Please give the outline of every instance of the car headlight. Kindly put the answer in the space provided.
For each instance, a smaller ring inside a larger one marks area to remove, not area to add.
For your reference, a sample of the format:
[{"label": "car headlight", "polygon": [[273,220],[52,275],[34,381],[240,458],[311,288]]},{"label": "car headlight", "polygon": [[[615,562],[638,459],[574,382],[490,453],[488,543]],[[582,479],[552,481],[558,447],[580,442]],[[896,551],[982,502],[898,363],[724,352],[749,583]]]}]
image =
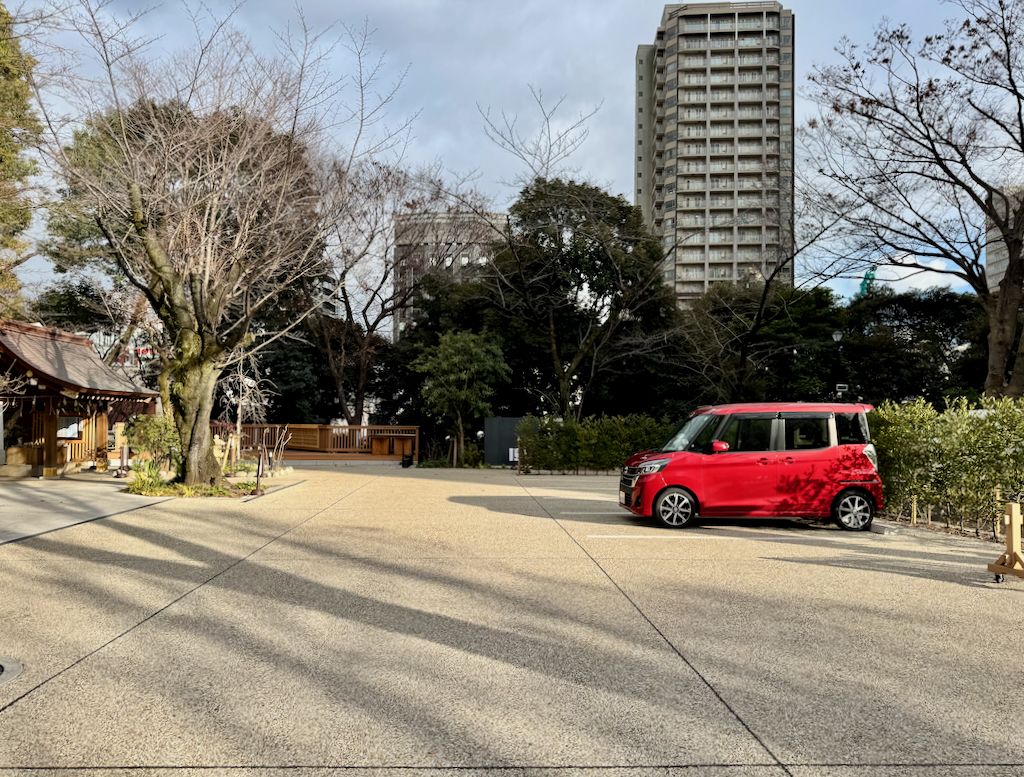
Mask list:
[{"label": "car headlight", "polygon": [[662,459],[644,463],[638,467],[638,474],[641,475],[653,474],[663,470],[671,460],[669,459]]}]

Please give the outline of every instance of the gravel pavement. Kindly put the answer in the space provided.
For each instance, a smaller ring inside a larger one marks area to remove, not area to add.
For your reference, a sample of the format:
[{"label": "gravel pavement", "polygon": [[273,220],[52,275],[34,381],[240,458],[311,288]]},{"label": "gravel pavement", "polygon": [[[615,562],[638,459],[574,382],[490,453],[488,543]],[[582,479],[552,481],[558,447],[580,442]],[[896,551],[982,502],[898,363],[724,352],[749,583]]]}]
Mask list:
[{"label": "gravel pavement", "polygon": [[[894,534],[852,534],[809,521],[728,520],[674,532],[634,518],[616,505],[617,478],[605,476],[524,476],[500,470],[423,470],[368,466],[348,469],[297,469],[280,489],[254,500],[170,499],[139,506],[102,479],[0,485],[0,529],[25,535],[0,546],[0,662],[22,670],[0,673],[0,774],[60,775],[478,775],[684,775],[688,777],[996,777],[1024,775],[1023,579],[996,585],[984,567],[1002,553],[998,545],[904,528]],[[63,529],[53,523],[64,484],[79,521]],[[16,531],[2,521],[20,511]]]}]

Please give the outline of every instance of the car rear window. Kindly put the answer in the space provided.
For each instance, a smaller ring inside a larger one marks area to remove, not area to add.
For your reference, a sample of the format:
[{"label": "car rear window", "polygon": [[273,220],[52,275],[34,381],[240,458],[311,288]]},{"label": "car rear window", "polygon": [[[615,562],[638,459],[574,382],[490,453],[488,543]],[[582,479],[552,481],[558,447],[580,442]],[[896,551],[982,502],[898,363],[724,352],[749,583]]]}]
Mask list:
[{"label": "car rear window", "polygon": [[836,413],[836,424],[839,444],[865,444],[871,442],[865,414],[861,413]]}]

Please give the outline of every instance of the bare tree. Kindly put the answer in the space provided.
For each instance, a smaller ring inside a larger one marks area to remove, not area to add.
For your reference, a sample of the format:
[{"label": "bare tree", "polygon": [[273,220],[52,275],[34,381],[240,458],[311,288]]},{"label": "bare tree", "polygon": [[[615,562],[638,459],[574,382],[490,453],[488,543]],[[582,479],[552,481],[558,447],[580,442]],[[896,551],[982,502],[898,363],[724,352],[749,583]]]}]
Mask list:
[{"label": "bare tree", "polygon": [[[370,30],[347,30],[337,42],[311,31],[300,17],[298,29],[281,34],[277,53],[268,56],[231,25],[232,12],[217,20],[194,15],[195,43],[187,49],[161,54],[134,33],[138,15],[120,20],[109,13],[109,3],[80,0],[68,21],[94,53],[100,78],[68,78],[55,82],[57,93],[39,92],[41,108],[51,136],[47,155],[68,184],[63,206],[74,229],[62,237],[114,265],[143,293],[162,324],[164,379],[172,384],[166,392],[182,442],[186,485],[219,479],[209,424],[216,382],[226,367],[300,323],[310,311],[295,311],[278,332],[262,326],[286,290],[311,277],[321,277],[330,264],[326,251],[359,252],[346,242],[331,244],[332,230],[360,206],[362,172],[399,152],[406,124],[388,129],[382,121],[403,77],[381,90],[385,63],[370,55]],[[337,79],[329,70],[329,60],[340,47],[351,54],[352,74]],[[78,110],[69,126],[62,124],[53,106],[58,96]]]},{"label": "bare tree", "polygon": [[423,278],[430,270],[450,271],[467,244],[482,240],[493,242],[495,234],[478,235],[484,225],[467,207],[478,198],[471,191],[462,191],[463,183],[442,180],[442,173],[438,165],[414,171],[401,166],[377,164],[361,165],[348,180],[358,204],[330,225],[327,237],[329,264],[326,286],[334,290],[326,295],[325,304],[308,319],[308,326],[328,361],[345,421],[352,425],[362,424],[372,388],[373,369],[389,345],[389,330],[396,316],[404,319]]},{"label": "bare tree", "polygon": [[[947,22],[945,30],[915,42],[908,27],[883,22],[871,43],[863,48],[844,39],[837,48],[842,63],[814,68],[806,95],[820,107],[803,135],[806,152],[813,158],[819,175],[819,204],[842,221],[844,237],[831,251],[834,269],[881,263],[913,271],[940,271],[965,281],[980,298],[989,323],[986,394],[1020,397],[1024,392],[1024,352],[1014,350],[1024,277],[1024,199],[1018,193],[1024,178],[1024,0],[957,0],[949,4],[964,12],[963,18]],[[998,248],[1005,253],[1006,267],[996,293],[990,292],[985,268]]]},{"label": "bare tree", "polygon": [[541,117],[537,127],[531,132],[524,134],[519,125],[518,115],[501,112],[501,122],[491,116],[491,111],[478,105],[478,110],[484,121],[484,133],[491,142],[517,159],[524,165],[525,172],[507,185],[517,185],[521,187],[538,178],[548,179],[567,175],[574,171],[564,167],[567,160],[589,137],[588,121],[600,110],[600,105],[566,122],[562,122],[557,115],[565,100],[564,96],[551,104],[545,103],[543,91],[530,84],[529,89]]}]

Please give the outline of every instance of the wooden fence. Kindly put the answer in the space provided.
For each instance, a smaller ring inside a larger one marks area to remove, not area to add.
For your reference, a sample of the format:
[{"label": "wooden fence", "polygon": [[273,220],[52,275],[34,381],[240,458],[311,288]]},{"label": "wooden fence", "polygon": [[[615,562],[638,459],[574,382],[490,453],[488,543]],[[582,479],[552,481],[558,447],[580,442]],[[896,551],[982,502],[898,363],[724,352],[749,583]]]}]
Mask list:
[{"label": "wooden fence", "polygon": [[[274,448],[283,435],[290,434],[291,438],[287,444],[287,450],[362,455],[369,457],[396,457],[404,455],[419,455],[419,426],[337,426],[306,424],[272,425],[243,424],[241,428],[241,445],[243,449],[253,449],[259,446]],[[224,439],[236,429],[232,424],[214,423],[210,427]]]}]

